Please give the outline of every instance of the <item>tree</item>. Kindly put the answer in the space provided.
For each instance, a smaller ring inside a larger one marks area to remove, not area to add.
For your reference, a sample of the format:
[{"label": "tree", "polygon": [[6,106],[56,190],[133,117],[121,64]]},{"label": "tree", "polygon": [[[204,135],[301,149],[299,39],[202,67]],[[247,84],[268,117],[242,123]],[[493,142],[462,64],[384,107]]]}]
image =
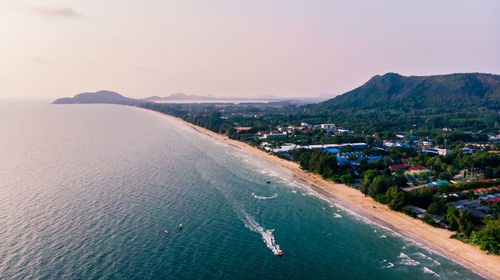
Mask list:
[{"label": "tree", "polygon": [[433,225],[434,223],[434,219],[426,212],[425,212],[422,218],[422,221],[426,222],[425,223]]},{"label": "tree", "polygon": [[427,208],[428,206],[432,201],[432,199],[434,192],[431,188],[426,187],[422,187],[422,188],[415,189],[407,193],[407,200],[409,204],[417,206],[423,208]]},{"label": "tree", "polygon": [[407,178],[403,175],[396,174],[393,178],[395,185],[397,185],[399,187],[403,188],[408,186],[408,182]]},{"label": "tree", "polygon": [[446,172],[443,172],[439,174],[438,178],[441,180],[450,180],[451,178],[450,174]]},{"label": "tree", "polygon": [[365,170],[367,171],[363,172],[363,180],[361,190],[365,195],[368,194],[368,190],[370,185],[375,177],[377,176],[378,172],[375,170],[369,169],[371,170]]},{"label": "tree", "polygon": [[405,193],[398,188],[399,187],[393,186],[387,190],[386,195],[386,200],[388,204],[388,205],[392,210],[396,210],[399,211],[402,209],[405,204]]},{"label": "tree", "polygon": [[450,203],[448,205],[446,213],[443,219],[452,229],[456,229],[458,225],[458,211],[454,205]]},{"label": "tree", "polygon": [[350,184],[354,182],[354,179],[351,173],[346,173],[348,174],[344,174],[340,176],[340,181],[345,184]]},{"label": "tree", "polygon": [[479,245],[481,250],[487,251],[494,254],[500,254],[500,220],[490,220],[484,228],[478,232],[472,232],[472,243]]},{"label": "tree", "polygon": [[438,214],[439,210],[439,208],[438,203],[434,202],[432,202],[429,206],[427,210],[430,213],[434,214]]},{"label": "tree", "polygon": [[368,191],[370,196],[375,198],[377,195],[381,194],[385,194],[385,193],[389,187],[393,185],[393,182],[391,177],[386,175],[382,175],[375,177],[373,181],[370,185]]},{"label": "tree", "polygon": [[464,234],[465,237],[470,237],[470,235],[474,226],[473,222],[473,218],[472,214],[468,211],[461,209],[459,213],[457,221],[458,225],[458,231],[463,234]]},{"label": "tree", "polygon": [[416,213],[412,210],[411,209],[407,204],[406,207],[405,205],[402,209],[402,212],[406,214],[407,215],[412,216],[410,217],[416,218]]}]

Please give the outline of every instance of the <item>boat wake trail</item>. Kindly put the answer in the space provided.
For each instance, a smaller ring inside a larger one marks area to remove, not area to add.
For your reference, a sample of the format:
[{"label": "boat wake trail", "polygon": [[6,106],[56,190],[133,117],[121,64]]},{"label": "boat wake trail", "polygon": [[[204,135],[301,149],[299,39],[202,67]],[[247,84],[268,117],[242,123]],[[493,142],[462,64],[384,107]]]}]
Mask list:
[{"label": "boat wake trail", "polygon": [[262,239],[268,248],[276,255],[278,255],[281,251],[279,245],[275,243],[275,240],[273,234],[274,229],[269,229],[267,230],[262,227],[254,218],[244,211],[243,212],[245,219],[244,223],[246,227],[252,231],[258,233],[262,236]]},{"label": "boat wake trail", "polygon": [[255,197],[253,198],[264,200],[269,199],[273,199],[277,197],[278,195],[279,194],[275,194],[270,196],[261,196],[254,193],[252,193],[252,197]]}]

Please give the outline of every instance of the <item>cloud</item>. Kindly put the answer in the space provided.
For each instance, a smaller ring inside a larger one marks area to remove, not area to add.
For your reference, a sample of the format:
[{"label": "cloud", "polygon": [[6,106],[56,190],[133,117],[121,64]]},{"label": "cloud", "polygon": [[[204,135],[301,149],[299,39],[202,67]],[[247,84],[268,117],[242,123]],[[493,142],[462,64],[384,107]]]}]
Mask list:
[{"label": "cloud", "polygon": [[58,17],[77,18],[84,18],[84,15],[81,14],[68,7],[50,7],[36,6],[32,6],[31,8],[33,12],[34,12],[39,15],[50,17]]},{"label": "cloud", "polygon": [[86,18],[83,14],[79,13],[71,8],[66,6],[52,7],[33,5],[27,3],[23,1],[15,0],[6,0],[2,1],[0,0],[0,8],[3,8],[21,12],[35,14],[39,16],[49,17],[56,18],[54,17],[67,18]]}]

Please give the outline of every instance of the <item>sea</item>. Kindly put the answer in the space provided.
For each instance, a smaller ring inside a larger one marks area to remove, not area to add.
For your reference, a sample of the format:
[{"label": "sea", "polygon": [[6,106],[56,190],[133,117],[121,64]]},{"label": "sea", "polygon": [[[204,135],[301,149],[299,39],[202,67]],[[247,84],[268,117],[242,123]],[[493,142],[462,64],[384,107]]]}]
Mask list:
[{"label": "sea", "polygon": [[[186,125],[151,111],[119,105],[55,105],[39,101],[1,101],[0,106],[0,279],[482,279],[470,270],[409,239],[354,212],[295,179],[291,172],[267,160],[230,146],[201,133]],[[279,249],[284,253],[281,257],[275,255]]]}]

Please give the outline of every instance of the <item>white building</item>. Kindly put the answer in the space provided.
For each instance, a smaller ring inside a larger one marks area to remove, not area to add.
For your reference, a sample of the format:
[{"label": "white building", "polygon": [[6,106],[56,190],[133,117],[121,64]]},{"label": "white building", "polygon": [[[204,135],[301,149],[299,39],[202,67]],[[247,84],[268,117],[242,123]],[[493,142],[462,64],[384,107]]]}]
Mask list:
[{"label": "white building", "polygon": [[333,124],[321,124],[321,128],[325,130],[333,130],[335,129],[335,125]]}]

